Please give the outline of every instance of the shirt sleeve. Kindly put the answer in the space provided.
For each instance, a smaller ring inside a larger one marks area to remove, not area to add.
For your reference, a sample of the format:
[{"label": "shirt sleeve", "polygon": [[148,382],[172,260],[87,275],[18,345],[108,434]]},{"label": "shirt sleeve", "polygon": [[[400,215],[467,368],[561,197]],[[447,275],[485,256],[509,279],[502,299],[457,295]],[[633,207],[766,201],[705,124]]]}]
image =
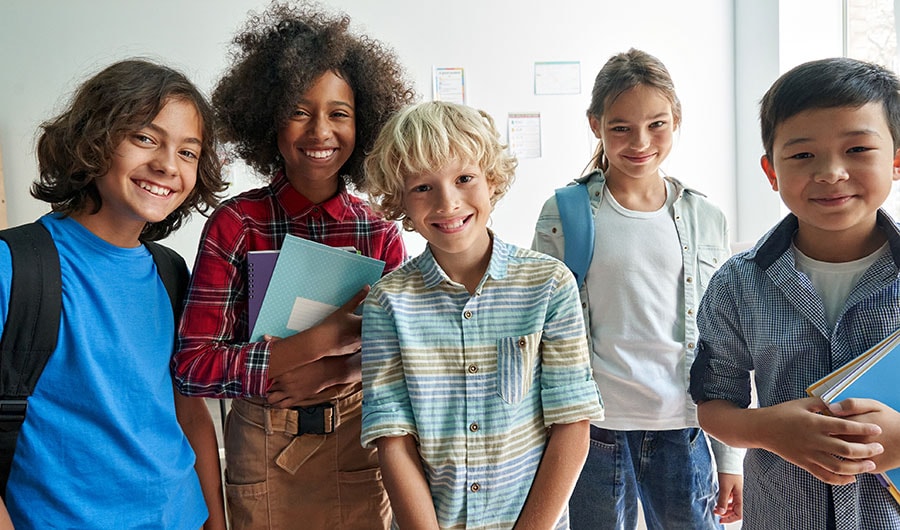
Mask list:
[{"label": "shirt sleeve", "polygon": [[268,384],[269,346],[266,342],[249,343],[247,324],[247,290],[244,272],[246,252],[242,250],[243,238],[239,213],[222,207],[213,214],[207,222],[194,268],[179,329],[179,336],[172,364],[174,377],[178,390],[186,395],[224,398],[266,396]]},{"label": "shirt sleeve", "polygon": [[12,260],[9,248],[5,241],[0,240],[0,336],[2,336],[5,326],[6,319],[8,314],[8,307],[10,296],[12,277]]},{"label": "shirt sleeve", "polygon": [[388,225],[385,230],[384,235],[382,253],[380,259],[385,261],[384,275],[396,269],[406,261],[407,257],[406,248],[399,229],[397,223],[387,221]]},{"label": "shirt sleeve", "polygon": [[574,278],[571,273],[563,264],[559,263],[555,274],[558,286],[552,291],[543,331],[542,350],[541,398],[545,425],[571,423],[587,419],[602,420],[604,415],[600,393],[593,378],[580,301]]},{"label": "shirt sleeve", "polygon": [[555,197],[554,195],[546,201],[539,215],[536,225],[531,248],[536,251],[550,255],[560,260],[564,259],[564,235],[562,232],[562,225]]},{"label": "shirt sleeve", "polygon": [[361,442],[363,446],[371,446],[376,439],[387,436],[418,435],[404,374],[398,336],[393,318],[384,305],[385,295],[376,285],[364,303],[362,326],[362,377],[363,393]]},{"label": "shirt sleeve", "polygon": [[737,273],[733,260],[729,260],[713,277],[700,304],[697,317],[699,336],[694,363],[691,368],[690,381],[690,393],[695,402],[719,399],[727,400],[743,408],[749,407],[751,398],[750,383],[752,361],[742,329],[735,290]]}]

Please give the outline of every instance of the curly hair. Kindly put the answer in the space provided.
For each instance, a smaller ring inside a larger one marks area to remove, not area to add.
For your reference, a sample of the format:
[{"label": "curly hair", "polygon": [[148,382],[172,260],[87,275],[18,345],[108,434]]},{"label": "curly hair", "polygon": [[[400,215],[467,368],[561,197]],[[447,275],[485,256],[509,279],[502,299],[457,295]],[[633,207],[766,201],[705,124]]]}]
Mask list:
[{"label": "curly hair", "polygon": [[393,116],[381,131],[370,154],[365,160],[366,180],[363,189],[369,195],[374,207],[389,220],[400,220],[407,232],[414,229],[403,208],[404,181],[408,176],[435,170],[455,160],[474,161],[484,173],[488,183],[495,187],[491,200],[492,207],[504,196],[513,182],[517,161],[501,142],[493,120],[486,112],[463,105],[438,101],[430,101],[408,107]]},{"label": "curly hair", "polygon": [[221,176],[221,166],[218,158],[214,111],[204,95],[181,73],[169,67],[143,59],[128,59],[110,65],[79,86],[66,110],[58,116],[43,123],[37,145],[39,178],[33,182],[30,190],[33,197],[51,204],[53,210],[68,215],[90,208],[93,214],[102,208],[102,200],[95,181],[109,171],[115,151],[127,134],[147,127],[170,100],[177,100],[192,103],[202,119],[202,140],[196,185],[185,201],[162,221],[146,224],[139,238],[151,241],[162,239],[181,226],[193,208],[204,214],[218,204],[219,196],[227,187]]},{"label": "curly hair", "polygon": [[349,84],[354,93],[356,122],[356,144],[353,152],[340,171],[345,181],[359,187],[364,177],[362,166],[365,153],[371,148],[380,129],[392,114],[415,99],[415,95],[406,80],[404,71],[391,49],[378,41],[350,31],[350,19],[345,14],[331,15],[310,4],[297,6],[277,2],[261,14],[252,13],[244,29],[233,40],[232,65],[216,86],[211,98],[223,128],[223,140],[232,143],[235,154],[269,180],[284,166],[277,144],[277,131],[287,120],[297,101],[323,73],[333,71]]},{"label": "curly hair", "polygon": [[[665,99],[670,102],[675,127],[679,126],[682,118],[682,109],[680,101],[676,93],[673,81],[665,65],[656,56],[631,47],[628,51],[611,56],[595,77],[590,105],[586,112],[587,116],[601,119],[606,111],[621,94],[636,86],[641,85],[657,89]],[[608,161],[604,158],[604,145],[600,141],[590,163],[590,169],[608,169]]]}]

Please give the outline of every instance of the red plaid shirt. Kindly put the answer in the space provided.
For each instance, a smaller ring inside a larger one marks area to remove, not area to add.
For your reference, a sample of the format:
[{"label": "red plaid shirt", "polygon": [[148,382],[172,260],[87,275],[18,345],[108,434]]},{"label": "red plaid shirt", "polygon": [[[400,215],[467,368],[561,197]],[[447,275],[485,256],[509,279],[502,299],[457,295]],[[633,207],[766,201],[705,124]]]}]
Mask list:
[{"label": "red plaid shirt", "polygon": [[352,246],[363,254],[386,262],[385,273],[397,268],[406,258],[405,248],[396,223],[386,221],[377,216],[364,201],[349,194],[344,188],[334,197],[320,204],[314,204],[294,189],[280,172],[268,186],[243,193],[224,202],[211,216],[205,225],[180,326],[176,352],[172,361],[174,375],[180,391],[189,395],[213,397],[244,397],[265,396],[267,392],[270,346],[264,342],[249,343],[246,257],[249,250],[279,250],[287,233],[336,247]]}]

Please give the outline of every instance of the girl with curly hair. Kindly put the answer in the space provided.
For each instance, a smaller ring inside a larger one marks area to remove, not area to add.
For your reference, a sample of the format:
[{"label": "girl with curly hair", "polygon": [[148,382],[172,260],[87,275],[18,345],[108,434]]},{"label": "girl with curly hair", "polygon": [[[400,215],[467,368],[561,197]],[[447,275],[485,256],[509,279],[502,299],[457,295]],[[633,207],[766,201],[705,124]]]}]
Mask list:
[{"label": "girl with curly hair", "polygon": [[213,103],[222,122],[224,138],[247,164],[270,180],[267,186],[243,193],[225,202],[206,223],[182,322],[174,367],[180,391],[190,395],[235,399],[226,424],[226,493],[233,528],[294,528],[302,521],[303,528],[388,528],[391,516],[374,449],[361,448],[360,317],[354,313],[366,294],[365,289],[318,325],[291,336],[253,342],[249,340],[247,262],[248,252],[279,249],[287,233],[337,247],[352,247],[363,254],[386,262],[386,273],[398,267],[407,257],[397,225],[378,216],[361,200],[347,191],[363,182],[362,160],[383,124],[394,112],[415,98],[392,51],[376,40],[351,32],[348,17],[319,11],[315,6],[275,4],[261,14],[254,14],[235,40],[234,62],[214,90]]}]

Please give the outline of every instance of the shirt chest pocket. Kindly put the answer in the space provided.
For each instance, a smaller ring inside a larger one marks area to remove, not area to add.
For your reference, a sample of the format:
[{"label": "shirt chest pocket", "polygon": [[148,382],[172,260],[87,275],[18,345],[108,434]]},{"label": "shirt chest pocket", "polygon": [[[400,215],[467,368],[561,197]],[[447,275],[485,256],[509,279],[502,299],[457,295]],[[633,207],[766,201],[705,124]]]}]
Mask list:
[{"label": "shirt chest pocket", "polygon": [[720,247],[712,246],[701,246],[697,246],[698,273],[700,284],[704,289],[708,286],[711,278],[721,265],[730,257],[728,250]]},{"label": "shirt chest pocket", "polygon": [[540,357],[542,331],[526,335],[500,338],[497,345],[498,350],[497,391],[503,400],[510,404],[518,404],[531,389],[532,385],[536,378],[536,365]]}]

